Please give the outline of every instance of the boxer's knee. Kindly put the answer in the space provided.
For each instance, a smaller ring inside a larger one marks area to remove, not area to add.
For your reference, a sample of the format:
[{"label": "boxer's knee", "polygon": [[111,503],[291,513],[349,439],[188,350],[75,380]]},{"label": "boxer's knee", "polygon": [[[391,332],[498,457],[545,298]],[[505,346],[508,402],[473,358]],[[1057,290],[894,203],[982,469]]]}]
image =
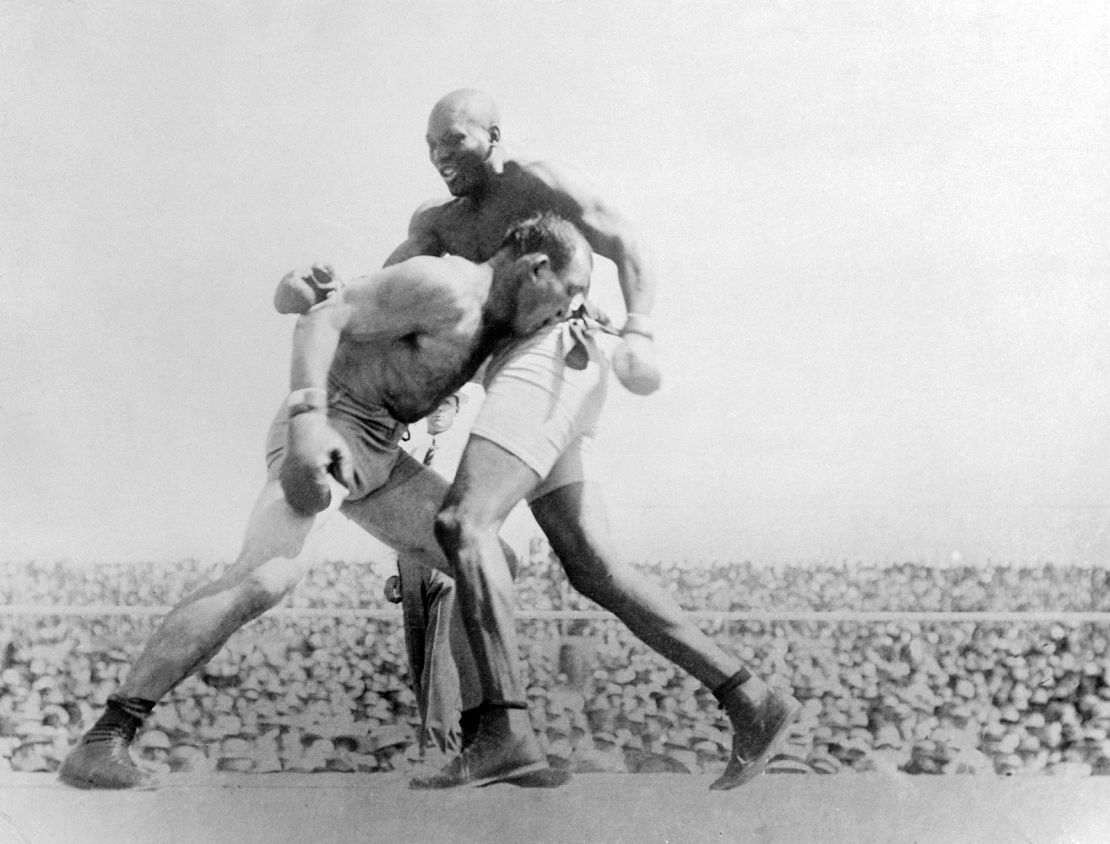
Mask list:
[{"label": "boxer's knee", "polygon": [[242,579],[237,590],[237,602],[241,613],[251,618],[261,614],[278,604],[299,582],[303,574],[302,569],[288,560],[275,561],[271,564],[259,567],[251,572]]},{"label": "boxer's knee", "polygon": [[443,507],[435,517],[434,526],[434,534],[441,548],[449,558],[454,558],[462,548],[464,544],[465,520],[458,505],[451,504]]},{"label": "boxer's knee", "polygon": [[494,562],[488,551],[488,537],[495,534],[490,526],[470,515],[465,508],[450,503],[440,511],[435,520],[434,531],[441,548],[451,563],[454,577],[476,583],[478,577],[488,581]]}]

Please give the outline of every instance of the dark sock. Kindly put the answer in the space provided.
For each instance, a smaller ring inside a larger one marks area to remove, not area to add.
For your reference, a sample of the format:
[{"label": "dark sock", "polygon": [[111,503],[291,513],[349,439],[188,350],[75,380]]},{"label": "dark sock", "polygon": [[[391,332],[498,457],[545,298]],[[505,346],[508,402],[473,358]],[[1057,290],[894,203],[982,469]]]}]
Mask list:
[{"label": "dark sock", "polygon": [[722,705],[724,704],[723,698],[735,689],[747,682],[752,676],[750,672],[745,668],[741,668],[738,672],[723,682],[711,691]]},{"label": "dark sock", "polygon": [[118,695],[111,695],[107,701],[106,710],[83,738],[83,742],[105,741],[118,736],[130,744],[146,716],[154,709],[156,702],[134,697],[125,697]]}]

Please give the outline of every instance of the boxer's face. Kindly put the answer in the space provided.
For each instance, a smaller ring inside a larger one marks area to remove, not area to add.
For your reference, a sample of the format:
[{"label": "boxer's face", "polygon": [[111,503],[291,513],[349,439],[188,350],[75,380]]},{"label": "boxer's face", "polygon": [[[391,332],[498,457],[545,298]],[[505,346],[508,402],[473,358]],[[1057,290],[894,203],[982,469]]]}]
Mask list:
[{"label": "boxer's face", "polygon": [[553,271],[548,256],[538,253],[522,256],[513,266],[519,276],[516,299],[516,309],[513,319],[513,333],[518,336],[526,336],[544,325],[559,321],[565,317],[575,296],[587,290],[592,266],[592,253],[583,240],[572,259],[558,272]]},{"label": "boxer's face", "polygon": [[555,322],[565,316],[570,297],[564,278],[551,270],[549,260],[544,255],[527,255],[518,260],[514,266],[517,276],[518,286],[512,322],[513,333],[517,336],[527,336],[547,324]]},{"label": "boxer's face", "polygon": [[487,164],[499,135],[497,127],[486,128],[470,117],[463,109],[434,110],[429,120],[426,138],[429,151],[429,158],[452,195],[457,197],[469,195],[482,189],[490,179]]}]

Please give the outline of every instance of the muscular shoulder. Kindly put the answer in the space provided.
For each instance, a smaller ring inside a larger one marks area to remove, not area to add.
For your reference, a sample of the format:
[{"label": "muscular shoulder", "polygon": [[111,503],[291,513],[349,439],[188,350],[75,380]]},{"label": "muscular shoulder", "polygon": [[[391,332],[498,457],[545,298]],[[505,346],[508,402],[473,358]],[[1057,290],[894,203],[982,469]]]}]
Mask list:
[{"label": "muscular shoulder", "polygon": [[578,171],[563,164],[554,164],[549,159],[531,158],[527,159],[515,159],[506,167],[507,173],[518,185],[518,193],[527,199],[535,210],[552,210],[577,225],[596,252],[612,259],[619,250],[619,245],[630,240],[631,232],[626,222],[602,196],[597,187]]},{"label": "muscular shoulder", "polygon": [[518,188],[542,194],[547,194],[552,200],[573,199],[588,190],[582,177],[563,164],[558,164],[548,159],[532,157],[516,157],[506,164],[506,175],[518,184]]},{"label": "muscular shoulder", "polygon": [[517,192],[522,196],[526,196],[535,208],[552,210],[580,225],[590,222],[590,218],[608,210],[598,190],[578,171],[564,164],[541,158],[515,158],[506,165],[506,174],[516,185]]},{"label": "muscular shoulder", "polygon": [[424,202],[415,210],[410,220],[409,229],[409,238],[432,237],[438,237],[445,226],[449,226],[452,220],[459,215],[459,199],[435,199]]},{"label": "muscular shoulder", "polygon": [[450,231],[450,219],[455,200],[430,200],[419,206],[410,218],[406,240],[387,257],[385,265],[390,266],[420,255],[431,256],[442,255],[446,250],[445,233]]}]

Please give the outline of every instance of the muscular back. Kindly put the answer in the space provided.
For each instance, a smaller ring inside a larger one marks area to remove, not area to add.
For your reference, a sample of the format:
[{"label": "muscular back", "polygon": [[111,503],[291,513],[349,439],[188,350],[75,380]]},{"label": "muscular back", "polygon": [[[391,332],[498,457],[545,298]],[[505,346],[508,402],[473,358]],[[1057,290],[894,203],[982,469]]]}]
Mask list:
[{"label": "muscular back", "polygon": [[471,264],[456,258],[417,258],[355,281],[346,286],[334,307],[348,311],[328,377],[328,392],[334,406],[350,402],[359,409],[383,407],[400,422],[413,422],[427,415],[445,398],[468,381],[499,339],[482,321],[483,283]]}]

